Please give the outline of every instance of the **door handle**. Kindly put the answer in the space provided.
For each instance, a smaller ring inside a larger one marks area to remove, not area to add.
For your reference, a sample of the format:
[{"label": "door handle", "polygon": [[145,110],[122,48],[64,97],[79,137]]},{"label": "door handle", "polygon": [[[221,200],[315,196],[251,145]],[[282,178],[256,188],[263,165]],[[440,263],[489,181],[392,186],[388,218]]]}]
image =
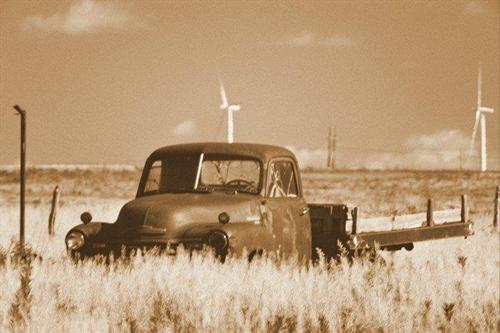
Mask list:
[{"label": "door handle", "polygon": [[309,207],[304,207],[300,209],[300,216],[303,216],[309,213],[309,209],[310,211]]}]

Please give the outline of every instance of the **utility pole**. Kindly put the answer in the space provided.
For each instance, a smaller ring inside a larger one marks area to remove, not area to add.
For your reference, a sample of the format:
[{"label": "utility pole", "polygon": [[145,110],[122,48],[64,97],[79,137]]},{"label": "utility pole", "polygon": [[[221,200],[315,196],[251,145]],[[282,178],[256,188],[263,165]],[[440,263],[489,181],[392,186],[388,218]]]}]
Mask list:
[{"label": "utility pole", "polygon": [[336,129],[334,126],[333,131],[332,148],[332,169],[335,169],[337,165],[336,162]]},{"label": "utility pole", "polygon": [[26,159],[26,111],[20,108],[20,106],[16,105],[12,107],[18,112],[21,117],[21,123],[20,154],[20,216],[20,245],[24,250],[25,236],[25,181]]},{"label": "utility pole", "polygon": [[327,164],[327,168],[332,169],[334,169],[336,165],[336,129],[333,127],[329,127],[328,142],[328,149]]},{"label": "utility pole", "polygon": [[329,127],[328,132],[328,137],[327,160],[327,167],[329,170],[331,163],[331,144],[331,127]]}]

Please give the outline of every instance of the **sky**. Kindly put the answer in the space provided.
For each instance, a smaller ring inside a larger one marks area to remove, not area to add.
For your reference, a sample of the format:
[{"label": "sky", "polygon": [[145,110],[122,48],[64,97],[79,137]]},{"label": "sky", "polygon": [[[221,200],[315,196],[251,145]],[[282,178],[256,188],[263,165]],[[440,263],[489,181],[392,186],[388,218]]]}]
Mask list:
[{"label": "sky", "polygon": [[467,157],[474,119],[479,62],[483,69],[483,105],[494,108],[496,113],[487,116],[489,168],[500,169],[500,25],[498,1],[247,1],[43,1],[1,0],[0,8],[0,164],[14,164],[19,162],[19,120],[11,106],[19,103],[28,113],[28,162],[33,164],[94,163],[141,164],[151,151],[162,146],[184,142],[225,140],[225,113],[220,110],[219,79],[223,80],[230,102],[241,104],[241,111],[235,114],[235,141],[276,144],[289,147],[296,152],[303,166],[325,165],[328,127],[333,125],[337,132],[337,162],[340,167],[454,168],[478,165],[477,156]]}]

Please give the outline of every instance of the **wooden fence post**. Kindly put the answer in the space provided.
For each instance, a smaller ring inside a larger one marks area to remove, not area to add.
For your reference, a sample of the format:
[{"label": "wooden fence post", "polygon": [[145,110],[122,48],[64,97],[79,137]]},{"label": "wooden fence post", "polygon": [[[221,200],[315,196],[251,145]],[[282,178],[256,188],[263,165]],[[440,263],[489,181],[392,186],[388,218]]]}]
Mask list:
[{"label": "wooden fence post", "polygon": [[352,229],[351,234],[354,235],[357,233],[357,225],[359,213],[359,208],[357,207],[353,207],[355,208],[351,211],[352,219]]},{"label": "wooden fence post", "polygon": [[461,197],[461,222],[465,223],[469,221],[469,210],[467,196],[468,195],[464,194]]},{"label": "wooden fence post", "polygon": [[499,198],[500,186],[497,186],[496,189],[496,193],[494,203],[494,211],[493,226],[495,229],[498,225],[498,223],[500,219],[499,204],[500,206]]},{"label": "wooden fence post", "polygon": [[427,206],[427,214],[426,225],[429,226],[433,226],[434,224],[433,218],[433,214],[432,199],[428,199]]},{"label": "wooden fence post", "polygon": [[48,227],[48,234],[52,237],[55,233],[55,224],[58,206],[59,206],[59,199],[60,195],[59,186],[57,185],[54,189],[52,199],[51,207],[51,211],[49,216]]}]

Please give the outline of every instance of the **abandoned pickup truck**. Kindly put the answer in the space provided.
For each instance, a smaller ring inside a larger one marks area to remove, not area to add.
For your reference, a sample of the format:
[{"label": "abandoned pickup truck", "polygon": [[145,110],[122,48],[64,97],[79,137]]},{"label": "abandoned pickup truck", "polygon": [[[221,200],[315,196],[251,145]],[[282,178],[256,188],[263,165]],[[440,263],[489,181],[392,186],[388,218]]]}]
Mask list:
[{"label": "abandoned pickup truck", "polygon": [[465,237],[472,233],[472,224],[466,220],[439,225],[425,225],[418,228],[383,232],[359,233],[346,231],[346,221],[356,225],[356,215],[351,220],[348,208],[342,204],[307,204],[304,200],[299,167],[294,154],[286,149],[270,145],[231,143],[197,143],[168,146],[154,151],[146,161],[135,199],[124,205],[114,223],[92,222],[90,213],[83,213],[81,217],[83,223],[71,229],[65,239],[68,252],[72,255],[83,256],[110,253],[120,253],[125,249],[133,249],[158,247],[170,254],[175,254],[179,246],[192,250],[208,247],[221,257],[231,254],[239,255],[246,253],[250,258],[263,252],[273,252],[282,257],[297,256],[304,261],[316,258],[319,248],[327,258],[338,256],[341,246],[351,253],[360,246],[372,247],[377,243],[384,248],[391,249],[412,248],[415,241],[458,236]]}]

